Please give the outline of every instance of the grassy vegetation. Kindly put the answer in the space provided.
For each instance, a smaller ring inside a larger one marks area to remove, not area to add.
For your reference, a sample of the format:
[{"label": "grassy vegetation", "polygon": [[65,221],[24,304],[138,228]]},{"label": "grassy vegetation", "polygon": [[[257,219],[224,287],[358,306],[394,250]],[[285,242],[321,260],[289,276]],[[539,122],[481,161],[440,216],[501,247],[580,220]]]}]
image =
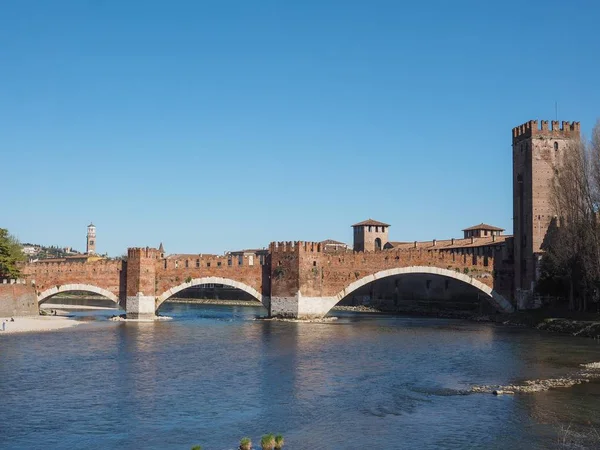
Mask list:
[{"label": "grassy vegetation", "polygon": [[261,446],[262,450],[273,450],[275,445],[275,438],[273,434],[267,434],[262,436],[261,441]]},{"label": "grassy vegetation", "polygon": [[252,444],[251,439],[247,437],[245,437],[240,440],[240,444],[239,449],[242,450],[251,450]]}]

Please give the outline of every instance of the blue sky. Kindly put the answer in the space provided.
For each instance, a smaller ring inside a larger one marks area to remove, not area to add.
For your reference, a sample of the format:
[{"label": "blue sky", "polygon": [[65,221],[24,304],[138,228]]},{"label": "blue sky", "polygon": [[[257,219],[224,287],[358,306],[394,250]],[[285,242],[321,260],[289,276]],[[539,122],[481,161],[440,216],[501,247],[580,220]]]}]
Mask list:
[{"label": "blue sky", "polygon": [[460,229],[483,221],[512,230],[511,128],[533,118],[553,120],[557,101],[559,120],[580,120],[587,135],[600,115],[598,2],[446,1],[410,2],[388,1],[82,1],[4,1],[0,5],[0,162],[3,190],[0,223],[23,241],[84,249],[86,226],[92,220],[97,227],[99,251],[119,256],[130,246],[157,246],[162,240],[168,253],[215,252],[268,245],[271,240],[320,240],[328,238],[351,242],[351,224],[370,217],[391,224],[391,240],[421,240],[461,236]]}]

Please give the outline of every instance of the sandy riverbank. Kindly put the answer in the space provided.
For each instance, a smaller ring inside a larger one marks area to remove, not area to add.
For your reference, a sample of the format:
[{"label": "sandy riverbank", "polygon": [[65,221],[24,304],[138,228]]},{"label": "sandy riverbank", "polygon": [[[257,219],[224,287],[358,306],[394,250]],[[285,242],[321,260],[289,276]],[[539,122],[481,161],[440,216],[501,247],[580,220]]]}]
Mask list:
[{"label": "sandy riverbank", "polygon": [[86,322],[75,320],[71,318],[58,316],[31,316],[29,317],[15,317],[14,322],[10,322],[11,318],[0,318],[0,337],[4,334],[9,334],[29,332],[33,332],[52,331],[75,326]]}]

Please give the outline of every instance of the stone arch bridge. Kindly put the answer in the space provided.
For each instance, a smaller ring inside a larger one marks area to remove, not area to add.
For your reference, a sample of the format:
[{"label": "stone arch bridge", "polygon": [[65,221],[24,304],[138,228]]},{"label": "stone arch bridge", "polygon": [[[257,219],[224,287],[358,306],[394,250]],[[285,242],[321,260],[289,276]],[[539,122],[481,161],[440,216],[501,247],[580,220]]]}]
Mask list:
[{"label": "stone arch bridge", "polygon": [[267,308],[270,315],[303,318],[323,316],[343,298],[365,285],[379,279],[406,274],[434,274],[454,279],[472,286],[481,293],[500,311],[510,312],[514,309],[508,299],[509,288],[502,289],[494,259],[490,257],[455,254],[447,252],[417,249],[368,252],[325,252],[319,243],[298,241],[271,243],[268,254],[262,264],[252,256],[231,256],[181,255],[164,258],[158,250],[153,248],[128,248],[127,260],[102,260],[91,262],[37,262],[24,265],[23,273],[35,287],[39,304],[58,293],[83,290],[100,294],[117,303],[126,311],[128,318],[153,318],[163,302],[185,288],[210,283],[228,285],[245,291]]}]

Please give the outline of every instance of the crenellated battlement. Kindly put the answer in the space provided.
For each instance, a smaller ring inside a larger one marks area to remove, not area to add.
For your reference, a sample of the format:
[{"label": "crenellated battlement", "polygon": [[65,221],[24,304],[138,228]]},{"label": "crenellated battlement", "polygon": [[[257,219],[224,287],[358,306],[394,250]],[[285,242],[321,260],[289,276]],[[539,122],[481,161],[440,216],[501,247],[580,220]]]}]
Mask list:
[{"label": "crenellated battlement", "polygon": [[133,247],[128,249],[128,260],[135,259],[140,259],[145,258],[156,259],[160,258],[160,254],[159,250],[155,248],[145,247]]},{"label": "crenellated battlement", "polygon": [[278,242],[270,242],[269,249],[270,253],[284,252],[296,252],[294,253],[303,252],[323,252],[323,247],[321,243],[312,241],[280,241]]},{"label": "crenellated battlement", "polygon": [[536,136],[543,136],[569,138],[575,138],[580,136],[580,122],[556,121],[551,121],[543,120],[538,122],[538,120],[531,120],[512,129],[513,137],[513,143]]},{"label": "crenellated battlement", "polygon": [[42,260],[31,263],[24,264],[24,273],[29,273],[36,272],[41,270],[48,271],[64,269],[81,268],[81,269],[89,267],[109,267],[113,266],[120,267],[122,264],[122,260],[118,259],[101,259],[103,260],[87,261],[59,261],[45,262]]}]

